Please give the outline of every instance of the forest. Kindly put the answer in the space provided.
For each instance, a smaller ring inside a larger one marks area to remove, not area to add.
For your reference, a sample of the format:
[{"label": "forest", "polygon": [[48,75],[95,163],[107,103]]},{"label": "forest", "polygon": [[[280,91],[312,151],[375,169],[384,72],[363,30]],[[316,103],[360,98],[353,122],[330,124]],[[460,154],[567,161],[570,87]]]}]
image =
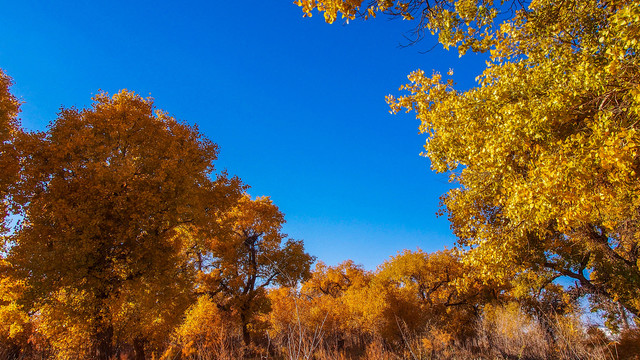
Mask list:
[{"label": "forest", "polygon": [[128,90],[98,93],[87,108],[63,107],[43,132],[24,129],[20,121],[21,101],[12,92],[12,75],[0,69],[0,359],[319,359],[640,359],[640,3],[636,0],[534,0],[530,1],[454,0],[296,0],[301,16],[322,15],[327,23],[367,21],[380,16],[414,25],[412,44],[433,37],[450,52],[487,54],[486,67],[471,89],[459,89],[449,73],[413,71],[399,93],[386,98],[391,113],[414,113],[426,138],[423,152],[433,171],[447,175],[453,188],[441,197],[440,215],[448,218],[457,243],[437,251],[403,250],[371,270],[348,259],[332,267],[306,251],[303,242],[284,233],[285,215],[269,197],[252,197],[244,181],[216,167],[220,148],[196,127],[156,107],[153,99]]}]

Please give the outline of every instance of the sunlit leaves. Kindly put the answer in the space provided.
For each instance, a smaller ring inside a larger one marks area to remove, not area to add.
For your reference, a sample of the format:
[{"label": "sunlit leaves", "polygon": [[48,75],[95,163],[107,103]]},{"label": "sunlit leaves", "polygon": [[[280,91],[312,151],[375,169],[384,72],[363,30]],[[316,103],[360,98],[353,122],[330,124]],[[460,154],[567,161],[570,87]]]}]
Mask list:
[{"label": "sunlit leaves", "polygon": [[[341,17],[347,21],[360,17],[365,19],[374,18],[379,14],[387,15],[400,18],[407,21],[417,21],[414,30],[415,40],[418,40],[427,33],[438,34],[439,40],[445,48],[457,46],[460,54],[464,54],[469,48],[475,51],[487,51],[493,43],[493,39],[489,32],[498,13],[497,9],[492,0],[468,0],[446,1],[441,0],[430,2],[417,0],[299,0],[294,3],[301,7],[305,16],[312,16],[314,10],[323,13],[326,22],[332,23]],[[514,3],[513,9],[520,7]]]},{"label": "sunlit leaves", "polygon": [[395,347],[403,347],[411,334],[421,334],[431,329],[436,329],[440,337],[462,340],[474,334],[474,325],[484,304],[501,299],[507,288],[495,283],[483,283],[477,275],[476,269],[461,262],[456,252],[451,250],[428,253],[417,251],[404,251],[386,261],[374,272],[367,271],[350,261],[346,261],[336,266],[328,266],[321,262],[317,264],[310,279],[303,284],[301,289],[278,289],[268,293],[272,303],[272,310],[268,317],[271,326],[270,333],[275,338],[283,341],[301,332],[307,336],[320,333],[329,347],[343,344],[344,348],[354,350],[361,339],[382,339],[388,344]]},{"label": "sunlit leaves", "polygon": [[238,313],[241,321],[244,340],[248,346],[251,338],[250,326],[256,322],[257,315],[267,312],[268,303],[266,296],[268,287],[276,285],[293,286],[308,276],[310,264],[315,259],[304,252],[302,241],[290,239],[281,231],[285,215],[266,197],[252,199],[247,195],[243,195],[231,210],[221,215],[217,220],[220,231],[213,236],[203,238],[198,246],[198,291],[209,296],[225,311]]},{"label": "sunlit leaves", "polygon": [[387,97],[393,111],[414,111],[422,122],[421,131],[429,136],[424,151],[436,171],[449,172],[459,188],[452,190],[442,199],[461,244],[468,248],[466,261],[480,267],[487,278],[505,279],[515,275],[525,276],[530,269],[575,278],[587,292],[609,296],[637,315],[640,283],[638,221],[639,197],[638,174],[640,163],[638,152],[638,84],[640,65],[638,58],[639,20],[637,3],[625,0],[615,4],[595,1],[560,3],[548,1],[533,1],[528,9],[505,21],[493,35],[492,56],[476,87],[465,91],[456,91],[453,83],[437,73],[430,77],[418,70],[409,76],[410,83],[403,88],[411,94],[400,97]]}]

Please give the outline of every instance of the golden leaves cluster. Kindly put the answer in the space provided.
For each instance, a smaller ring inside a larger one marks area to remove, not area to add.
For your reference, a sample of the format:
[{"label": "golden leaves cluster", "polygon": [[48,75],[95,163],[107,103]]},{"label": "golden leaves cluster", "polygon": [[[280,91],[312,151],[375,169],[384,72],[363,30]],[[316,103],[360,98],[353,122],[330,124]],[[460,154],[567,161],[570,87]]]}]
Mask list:
[{"label": "golden leaves cluster", "polygon": [[304,16],[312,16],[314,10],[322,12],[327,23],[332,23],[340,17],[348,22],[358,17],[365,19],[374,18],[379,14],[387,15],[400,18],[407,21],[416,21],[414,32],[417,41],[427,33],[437,34],[441,43],[447,48],[455,46],[462,55],[469,49],[476,51],[487,51],[494,40],[490,32],[498,11],[492,0],[459,0],[455,1],[441,0],[430,2],[418,0],[299,0],[294,2],[303,9]]}]

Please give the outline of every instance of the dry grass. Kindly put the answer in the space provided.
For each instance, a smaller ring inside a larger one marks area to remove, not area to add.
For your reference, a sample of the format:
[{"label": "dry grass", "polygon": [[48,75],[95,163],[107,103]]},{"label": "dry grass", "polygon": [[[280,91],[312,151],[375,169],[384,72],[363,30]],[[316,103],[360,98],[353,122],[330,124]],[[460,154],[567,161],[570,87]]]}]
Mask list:
[{"label": "dry grass", "polygon": [[[615,341],[610,340],[603,331],[596,327],[586,328],[577,316],[549,316],[543,320],[529,315],[516,304],[510,304],[503,306],[487,306],[483,315],[477,322],[475,336],[464,341],[454,339],[450,334],[436,327],[429,327],[419,332],[412,332],[398,320],[403,340],[390,343],[379,336],[362,334],[348,345],[326,338],[331,329],[303,327],[300,323],[294,324],[276,339],[266,338],[266,342],[248,347],[244,346],[241,333],[233,323],[216,313],[205,323],[191,323],[191,330],[205,330],[201,325],[209,325],[205,331],[192,333],[175,338],[161,359],[168,360],[228,360],[237,359],[310,360],[431,360],[468,359],[540,360],[544,359],[567,360],[616,360],[621,359],[640,360],[640,330],[636,328],[624,330]],[[44,351],[16,352],[0,342],[0,360],[42,360],[50,358]]]}]

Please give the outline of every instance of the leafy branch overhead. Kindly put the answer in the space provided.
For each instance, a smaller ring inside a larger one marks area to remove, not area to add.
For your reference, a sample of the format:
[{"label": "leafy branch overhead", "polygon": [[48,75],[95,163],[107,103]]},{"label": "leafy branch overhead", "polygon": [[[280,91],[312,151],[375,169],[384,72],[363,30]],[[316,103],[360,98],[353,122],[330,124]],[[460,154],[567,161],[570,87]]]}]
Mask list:
[{"label": "leafy branch overhead", "polygon": [[462,56],[469,48],[475,51],[486,51],[496,40],[491,33],[494,29],[495,20],[501,18],[512,15],[515,11],[524,9],[524,4],[516,0],[496,6],[492,0],[461,0],[457,1],[437,0],[432,1],[416,0],[315,0],[299,0],[295,3],[301,7],[306,16],[312,16],[315,11],[322,12],[327,23],[334,23],[339,17],[348,21],[358,18],[366,20],[382,15],[414,22],[411,39],[414,43],[429,35],[438,35],[438,39],[445,48],[456,47]]}]

